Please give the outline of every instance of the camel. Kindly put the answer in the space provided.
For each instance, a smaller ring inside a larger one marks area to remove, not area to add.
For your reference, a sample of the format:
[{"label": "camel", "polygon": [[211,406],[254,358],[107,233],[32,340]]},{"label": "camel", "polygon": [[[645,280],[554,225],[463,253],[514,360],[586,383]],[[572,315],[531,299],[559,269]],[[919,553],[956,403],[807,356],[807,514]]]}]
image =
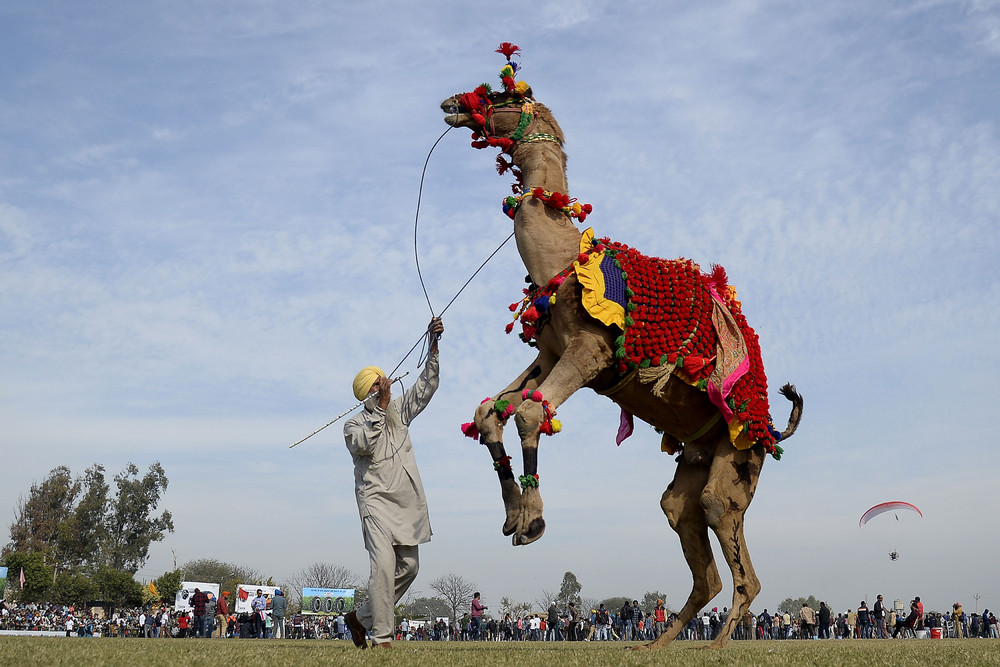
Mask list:
[{"label": "camel", "polygon": [[[634,415],[661,431],[663,450],[678,453],[675,475],[660,499],[661,508],[679,539],[693,578],[693,588],[678,616],[656,640],[639,648],[667,647],[698,611],[723,589],[707,531],[714,531],[733,576],[732,613],[711,646],[723,647],[760,590],[744,537],[744,514],[752,499],[767,452],[776,453],[773,442],[792,436],[801,418],[802,398],[789,383],[780,392],[793,403],[788,425],[781,434],[769,427],[758,441],[747,441],[749,426],[742,431],[742,441],[733,439],[735,414],[719,419],[724,410],[690,377],[693,355],[689,355],[686,369],[675,355],[664,355],[649,365],[622,348],[623,328],[597,319],[586,304],[581,266],[612,247],[608,240],[595,240],[575,226],[592,210],[568,197],[563,133],[549,109],[533,99],[531,88],[515,79],[517,47],[505,42],[499,50],[509,61],[501,72],[503,90],[494,91],[484,83],[472,92],[451,96],[441,104],[448,125],[473,129],[474,148],[499,147],[498,169],[502,175],[509,170],[517,177],[513,196],[505,199],[505,209],[513,221],[517,249],[528,272],[529,288],[518,312],[523,329],[522,339],[538,348],[537,358],[501,392],[483,402],[463,430],[487,447],[498,475],[506,515],[502,531],[517,546],[538,541],[545,529],[536,463],[540,433],[551,434],[561,428],[554,411],[584,386],[607,396],[622,408],[623,417]],[[716,316],[731,323],[734,316],[742,317],[734,293],[717,273],[710,279],[691,262],[672,264],[657,259],[665,270],[684,270],[695,277],[696,289],[715,296],[696,297]],[[516,479],[503,443],[503,427],[513,415],[521,442],[524,474]],[[701,377],[723,357],[699,360]],[[748,347],[757,344],[751,329],[742,330]],[[616,256],[623,259],[630,250],[619,245]],[[766,408],[766,378],[760,390]],[[730,289],[731,299],[717,294]],[[629,287],[639,288],[633,275]]]}]

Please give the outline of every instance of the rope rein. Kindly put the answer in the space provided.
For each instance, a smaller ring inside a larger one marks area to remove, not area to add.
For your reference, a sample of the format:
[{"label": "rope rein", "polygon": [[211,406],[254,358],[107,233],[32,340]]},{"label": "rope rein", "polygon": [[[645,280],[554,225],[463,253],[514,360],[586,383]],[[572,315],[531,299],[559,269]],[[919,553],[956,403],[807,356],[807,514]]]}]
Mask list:
[{"label": "rope rein", "polygon": [[[435,315],[421,272],[417,247],[417,235],[424,180],[431,155],[443,137],[453,128],[449,126],[433,144],[425,160],[419,186],[414,222],[414,255],[418,278],[432,317],[441,317],[451,306],[485,266],[514,236],[514,231],[487,257],[465,282],[439,314]],[[423,365],[429,353],[430,339],[428,332],[424,332],[388,375],[392,377],[396,372],[419,345],[424,344],[416,366],[420,367]],[[360,401],[350,409],[339,415],[323,426],[289,446],[290,449],[316,435],[328,427],[350,414],[363,405],[365,401]],[[398,382],[409,373],[407,372],[392,381]]]}]

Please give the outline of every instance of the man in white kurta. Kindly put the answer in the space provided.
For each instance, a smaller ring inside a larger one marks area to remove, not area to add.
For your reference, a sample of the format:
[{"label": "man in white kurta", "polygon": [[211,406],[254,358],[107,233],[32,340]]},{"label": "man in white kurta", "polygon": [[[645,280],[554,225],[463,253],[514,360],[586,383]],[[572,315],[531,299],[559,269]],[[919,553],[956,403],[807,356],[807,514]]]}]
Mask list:
[{"label": "man in white kurta", "polygon": [[439,384],[438,338],[444,330],[440,318],[434,318],[428,328],[432,343],[426,363],[413,387],[400,398],[391,399],[391,383],[380,370],[370,366],[357,375],[354,388],[356,396],[365,398],[365,409],[345,423],[344,431],[347,447],[352,455],[355,468],[355,488],[366,549],[369,553],[371,570],[366,603],[346,617],[356,645],[366,649],[363,630],[368,630],[376,647],[390,648],[394,627],[394,608],[416,577],[419,568],[418,545],[429,542],[432,534],[426,500],[408,431],[409,424],[428,404]]}]

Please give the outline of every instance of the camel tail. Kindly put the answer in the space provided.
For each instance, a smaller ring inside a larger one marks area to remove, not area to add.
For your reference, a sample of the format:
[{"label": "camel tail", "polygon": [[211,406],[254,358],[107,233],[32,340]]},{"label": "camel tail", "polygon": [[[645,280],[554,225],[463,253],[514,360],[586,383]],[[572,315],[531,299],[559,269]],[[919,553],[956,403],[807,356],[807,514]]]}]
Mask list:
[{"label": "camel tail", "polygon": [[787,383],[780,388],[780,393],[789,400],[793,404],[787,427],[781,434],[782,440],[786,439],[795,433],[800,423],[803,407],[803,398],[797,391],[794,385]]}]

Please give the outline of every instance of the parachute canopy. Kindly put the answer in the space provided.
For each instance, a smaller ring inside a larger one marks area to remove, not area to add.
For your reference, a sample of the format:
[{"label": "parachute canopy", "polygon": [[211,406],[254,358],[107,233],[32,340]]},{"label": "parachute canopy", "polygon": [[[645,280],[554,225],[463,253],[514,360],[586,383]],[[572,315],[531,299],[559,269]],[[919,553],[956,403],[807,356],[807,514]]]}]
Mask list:
[{"label": "parachute canopy", "polygon": [[910,503],[902,501],[891,501],[878,504],[868,509],[862,516],[859,522],[859,527],[863,526],[873,518],[890,511],[904,510],[915,512],[922,517],[922,511],[914,505]]}]

